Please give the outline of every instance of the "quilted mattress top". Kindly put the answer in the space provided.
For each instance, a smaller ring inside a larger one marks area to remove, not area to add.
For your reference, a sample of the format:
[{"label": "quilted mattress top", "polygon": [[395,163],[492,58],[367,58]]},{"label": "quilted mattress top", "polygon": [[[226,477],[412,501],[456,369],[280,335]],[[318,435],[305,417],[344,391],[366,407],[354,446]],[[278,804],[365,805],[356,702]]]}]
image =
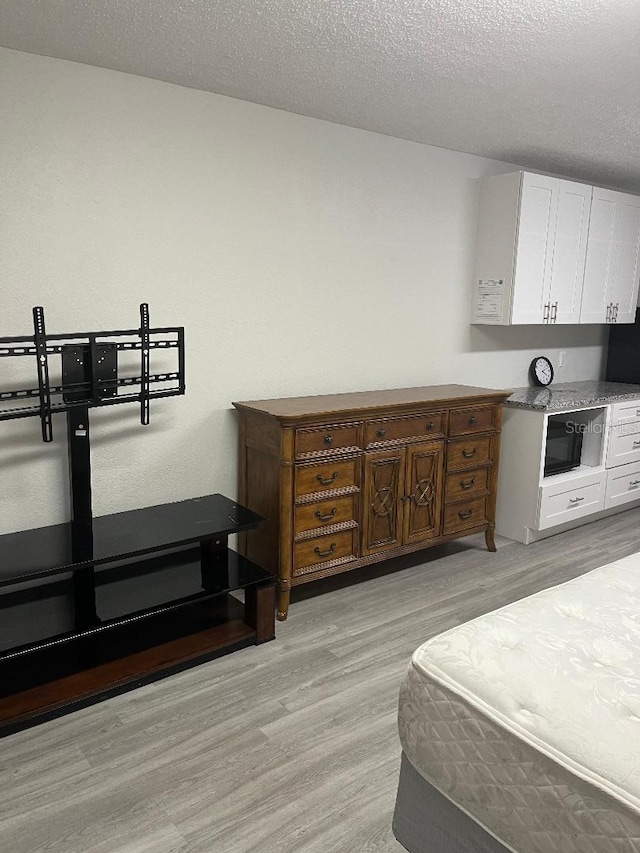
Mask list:
[{"label": "quilted mattress top", "polygon": [[412,662],[414,669],[452,689],[487,716],[570,770],[640,812],[640,554],[633,555],[521,600],[432,638],[415,651]]}]

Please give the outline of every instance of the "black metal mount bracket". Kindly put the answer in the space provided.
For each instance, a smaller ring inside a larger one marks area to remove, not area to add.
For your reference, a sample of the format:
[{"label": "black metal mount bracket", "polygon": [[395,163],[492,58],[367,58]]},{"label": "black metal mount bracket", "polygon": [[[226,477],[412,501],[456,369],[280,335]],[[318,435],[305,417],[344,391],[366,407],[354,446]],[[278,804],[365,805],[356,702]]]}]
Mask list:
[{"label": "black metal mount bracket", "polygon": [[[53,439],[52,414],[68,412],[77,407],[96,407],[133,402],[139,402],[142,424],[149,424],[149,403],[151,399],[185,394],[184,347],[184,327],[149,328],[149,305],[143,302],[140,306],[140,327],[136,329],[47,335],[43,307],[33,307],[34,334],[29,336],[0,337],[0,358],[35,356],[37,371],[37,387],[15,390],[0,390],[0,421],[37,416],[41,419],[43,441],[49,442]],[[174,371],[154,374],[150,372],[150,353],[156,349],[177,351],[177,365]],[[118,377],[117,352],[140,350],[140,376]],[[62,384],[51,386],[49,376],[49,358],[55,355],[62,356]],[[2,405],[8,401],[28,400],[38,398],[38,404],[7,408]],[[139,389],[120,394],[119,388]],[[153,385],[161,383],[163,387],[153,389]]]},{"label": "black metal mount bracket", "polygon": [[[74,573],[73,582],[76,628],[87,628],[100,623],[96,612],[94,567],[90,563],[94,556],[89,409],[108,405],[139,402],[141,424],[149,424],[149,399],[185,394],[184,349],[184,327],[149,328],[149,306],[144,302],[140,307],[140,328],[132,330],[46,335],[43,307],[33,307],[34,334],[30,336],[0,338],[0,358],[35,356],[37,369],[37,387],[15,390],[0,390],[0,420],[40,417],[43,441],[51,442],[53,438],[52,415],[66,412],[70,484],[72,549],[74,561],[87,562],[88,567]],[[151,351],[158,349],[173,350],[177,355],[177,369],[167,372],[150,374]],[[118,351],[140,351],[140,375],[118,377]],[[61,355],[62,383],[51,386],[49,356]],[[7,407],[3,404],[27,400],[27,405]],[[36,397],[39,403],[28,405]]]}]

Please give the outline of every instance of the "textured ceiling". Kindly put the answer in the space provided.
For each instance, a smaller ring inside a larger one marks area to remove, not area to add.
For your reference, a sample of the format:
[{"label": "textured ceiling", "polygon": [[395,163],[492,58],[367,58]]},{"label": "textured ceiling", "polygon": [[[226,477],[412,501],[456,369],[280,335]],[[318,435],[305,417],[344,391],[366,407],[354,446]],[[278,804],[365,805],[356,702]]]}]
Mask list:
[{"label": "textured ceiling", "polygon": [[0,44],[6,47],[106,67],[223,94],[327,120],[460,151],[475,153],[593,182],[640,191],[640,0],[178,0],[0,0]]}]

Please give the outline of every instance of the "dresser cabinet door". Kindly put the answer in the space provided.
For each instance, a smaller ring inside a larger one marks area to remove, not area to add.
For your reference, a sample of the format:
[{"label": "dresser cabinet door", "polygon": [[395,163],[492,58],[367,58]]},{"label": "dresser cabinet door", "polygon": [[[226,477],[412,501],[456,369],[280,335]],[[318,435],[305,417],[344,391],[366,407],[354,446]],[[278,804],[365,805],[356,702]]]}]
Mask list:
[{"label": "dresser cabinet door", "polygon": [[417,542],[437,537],[441,534],[441,514],[443,482],[444,442],[432,442],[427,444],[408,447],[405,492],[403,496],[404,510],[403,541],[407,543]]},{"label": "dresser cabinet door", "polygon": [[390,451],[365,454],[364,487],[363,554],[369,554],[383,550],[400,546],[402,537],[402,503],[400,499],[404,494],[405,469],[407,452],[404,447]]},{"label": "dresser cabinet door", "polygon": [[383,550],[438,537],[441,533],[444,456],[444,441],[435,441],[390,451],[365,454],[364,494],[364,538],[363,553],[368,554]]}]

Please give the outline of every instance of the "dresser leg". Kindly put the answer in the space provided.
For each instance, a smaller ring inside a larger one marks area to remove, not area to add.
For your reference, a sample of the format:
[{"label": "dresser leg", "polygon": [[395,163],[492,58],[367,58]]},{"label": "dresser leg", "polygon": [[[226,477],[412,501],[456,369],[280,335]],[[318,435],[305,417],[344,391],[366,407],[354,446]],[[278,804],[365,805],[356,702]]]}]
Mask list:
[{"label": "dresser leg", "polygon": [[487,549],[492,552],[496,552],[497,550],[495,543],[494,532],[494,527],[492,526],[485,531],[485,540]]},{"label": "dresser leg", "polygon": [[277,609],[276,616],[279,621],[284,621],[287,619],[290,600],[290,581],[286,581],[280,580],[278,584],[277,603]]}]

